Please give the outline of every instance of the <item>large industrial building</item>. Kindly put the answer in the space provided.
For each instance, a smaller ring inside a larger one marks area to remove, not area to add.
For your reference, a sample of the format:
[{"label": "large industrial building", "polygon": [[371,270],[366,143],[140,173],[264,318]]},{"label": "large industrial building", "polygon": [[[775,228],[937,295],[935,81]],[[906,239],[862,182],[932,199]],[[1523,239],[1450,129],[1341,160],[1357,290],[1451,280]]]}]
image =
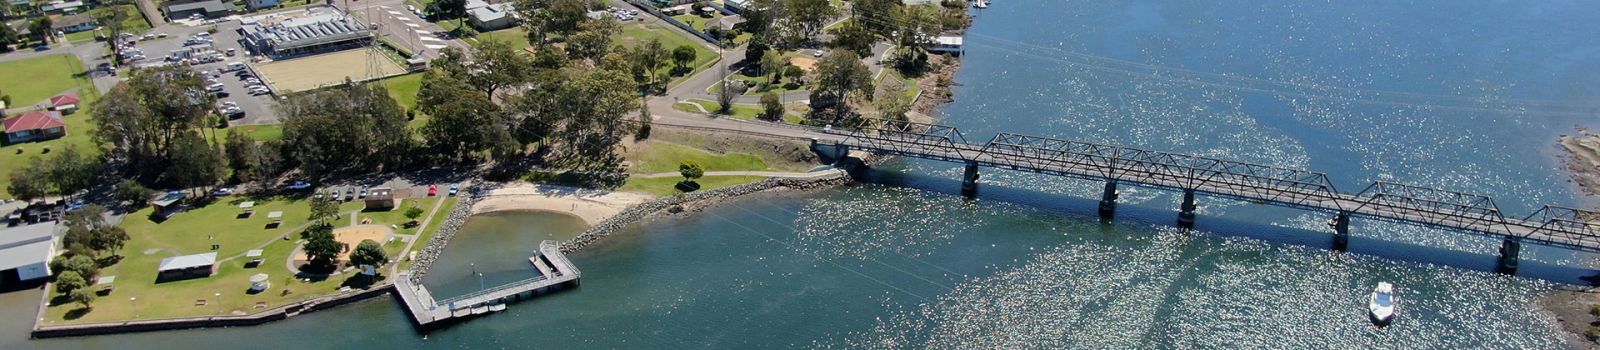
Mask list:
[{"label": "large industrial building", "polygon": [[45,223],[27,224],[6,228],[0,225],[0,288],[5,288],[15,283],[35,281],[48,277],[50,273],[48,263],[55,251],[54,233],[56,225],[50,222]]},{"label": "large industrial building", "polygon": [[372,37],[372,30],[359,21],[332,7],[317,7],[296,11],[291,11],[241,18],[241,33],[248,48],[253,51],[277,59],[334,51],[364,46],[370,44]]}]

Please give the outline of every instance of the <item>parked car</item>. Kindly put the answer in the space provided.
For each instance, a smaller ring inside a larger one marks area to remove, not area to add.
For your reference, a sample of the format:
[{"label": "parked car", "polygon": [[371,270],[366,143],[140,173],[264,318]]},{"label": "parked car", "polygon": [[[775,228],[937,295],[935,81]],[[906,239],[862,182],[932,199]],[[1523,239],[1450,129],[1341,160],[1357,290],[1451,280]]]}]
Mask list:
[{"label": "parked car", "polygon": [[329,189],[328,194],[329,198],[332,199],[338,199],[339,197],[339,191],[336,189]]},{"label": "parked car", "polygon": [[231,188],[225,187],[214,189],[211,194],[219,197],[232,195],[235,191]]},{"label": "parked car", "polygon": [[354,199],[354,195],[355,191],[353,188],[350,188],[345,191],[343,199],[345,201],[349,201]]},{"label": "parked car", "polygon": [[364,199],[368,196],[369,187],[362,187],[360,191],[357,198]]},{"label": "parked car", "polygon": [[50,46],[47,44],[42,44],[34,47],[35,52],[36,51],[46,51],[50,49]]},{"label": "parked car", "polygon": [[453,183],[449,188],[448,192],[448,196],[455,196],[457,195],[459,191],[460,185],[459,183]]},{"label": "parked car", "polygon": [[436,184],[429,184],[428,189],[427,196],[436,196],[437,194],[437,189],[438,191]]},{"label": "parked car", "polygon": [[285,187],[288,189],[293,190],[303,190],[308,188],[312,185],[305,181],[294,181]]}]

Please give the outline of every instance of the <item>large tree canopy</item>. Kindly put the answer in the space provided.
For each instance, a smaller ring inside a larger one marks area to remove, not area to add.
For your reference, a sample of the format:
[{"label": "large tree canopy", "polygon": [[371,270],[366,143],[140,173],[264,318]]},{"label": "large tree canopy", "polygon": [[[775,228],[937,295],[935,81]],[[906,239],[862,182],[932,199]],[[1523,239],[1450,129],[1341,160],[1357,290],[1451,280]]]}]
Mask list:
[{"label": "large tree canopy", "polygon": [[297,163],[301,170],[314,179],[336,172],[355,172],[370,173],[402,165],[412,143],[410,129],[406,127],[406,118],[401,108],[380,84],[350,84],[293,96],[283,102],[280,107],[285,118],[282,151],[284,157]]}]

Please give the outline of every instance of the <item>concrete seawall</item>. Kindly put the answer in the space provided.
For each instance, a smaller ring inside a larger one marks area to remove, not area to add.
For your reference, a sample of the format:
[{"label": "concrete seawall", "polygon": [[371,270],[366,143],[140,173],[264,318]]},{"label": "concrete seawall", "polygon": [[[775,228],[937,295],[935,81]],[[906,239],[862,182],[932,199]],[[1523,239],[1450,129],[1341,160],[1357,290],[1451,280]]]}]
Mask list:
[{"label": "concrete seawall", "polygon": [[392,289],[393,284],[383,284],[369,289],[308,300],[248,315],[236,316],[216,316],[162,319],[51,326],[36,326],[30,335],[35,338],[48,338],[172,330],[202,328],[258,325],[269,322],[287,319],[304,313],[326,309],[386,294]]}]

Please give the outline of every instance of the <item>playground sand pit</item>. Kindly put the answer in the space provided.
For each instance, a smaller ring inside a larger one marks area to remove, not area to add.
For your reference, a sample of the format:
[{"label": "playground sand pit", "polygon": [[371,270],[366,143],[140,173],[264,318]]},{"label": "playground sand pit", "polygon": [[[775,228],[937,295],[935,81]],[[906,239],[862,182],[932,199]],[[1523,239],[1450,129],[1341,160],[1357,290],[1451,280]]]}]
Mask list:
[{"label": "playground sand pit", "polygon": [[[337,258],[340,261],[348,261],[348,256],[361,241],[371,239],[381,244],[386,242],[393,233],[392,229],[386,226],[373,224],[366,224],[334,229],[333,233],[336,241],[347,245],[347,249],[339,254]],[[310,261],[309,257],[301,250],[295,257],[295,261]]]},{"label": "playground sand pit", "polygon": [[[277,93],[312,90],[321,87],[343,83],[347,79],[359,81],[369,78],[368,65],[369,49],[352,49],[338,52],[271,62],[257,65],[256,69],[266,81],[270,83]],[[372,62],[376,63],[376,77],[386,76],[405,72],[405,68],[386,57],[376,57]]]},{"label": "playground sand pit", "polygon": [[816,62],[815,58],[807,57],[795,57],[790,59],[790,63],[808,72],[814,71]]}]

